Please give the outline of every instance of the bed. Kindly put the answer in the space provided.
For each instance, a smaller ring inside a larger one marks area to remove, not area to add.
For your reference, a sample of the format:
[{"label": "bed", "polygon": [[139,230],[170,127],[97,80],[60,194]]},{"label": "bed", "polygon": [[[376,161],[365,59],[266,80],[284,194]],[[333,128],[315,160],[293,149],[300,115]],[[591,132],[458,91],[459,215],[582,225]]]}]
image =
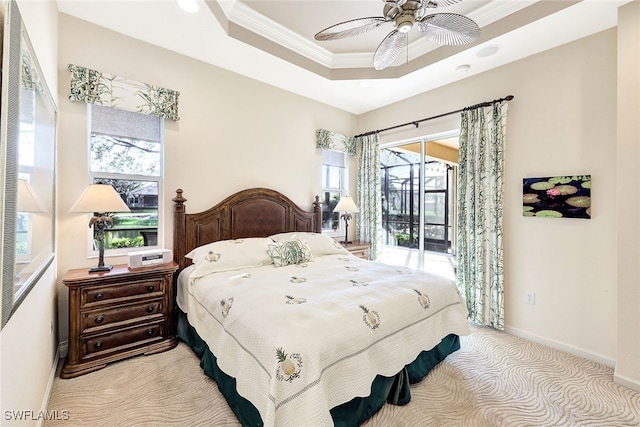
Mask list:
[{"label": "bed", "polygon": [[177,190],[174,200],[174,259],[180,265],[176,281],[177,334],[199,356],[204,373],[213,378],[241,424],[249,426],[322,426],[326,425],[357,426],[376,413],[386,403],[404,405],[410,402],[410,384],[422,380],[431,369],[460,347],[459,336],[469,334],[466,309],[453,282],[438,276],[357,258],[332,239],[321,234],[321,207],[317,195],[311,210],[303,209],[278,191],[262,188],[255,188],[237,192],[204,212],[187,214],[182,190]]}]

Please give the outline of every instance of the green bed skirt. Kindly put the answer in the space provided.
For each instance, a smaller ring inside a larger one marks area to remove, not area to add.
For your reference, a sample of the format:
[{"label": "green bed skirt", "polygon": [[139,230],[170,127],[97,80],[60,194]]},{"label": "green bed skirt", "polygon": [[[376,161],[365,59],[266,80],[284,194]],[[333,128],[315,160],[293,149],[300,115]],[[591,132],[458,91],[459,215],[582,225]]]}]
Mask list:
[{"label": "green bed skirt", "polygon": [[[379,411],[386,402],[397,405],[405,405],[411,400],[410,389],[409,385],[420,381],[439,363],[452,353],[460,348],[460,341],[457,335],[451,334],[446,337],[435,347],[431,350],[422,352],[414,361],[393,377],[377,376],[372,383],[371,394],[365,398],[357,397],[330,410],[335,426],[346,427],[359,425]],[[178,324],[177,331],[178,337],[188,345],[200,359],[200,365],[203,369],[205,374],[215,380],[220,391],[243,426],[264,426],[259,413],[249,401],[238,394],[236,390],[236,380],[219,369],[216,358],[192,326],[188,323],[186,314],[178,309]]]}]

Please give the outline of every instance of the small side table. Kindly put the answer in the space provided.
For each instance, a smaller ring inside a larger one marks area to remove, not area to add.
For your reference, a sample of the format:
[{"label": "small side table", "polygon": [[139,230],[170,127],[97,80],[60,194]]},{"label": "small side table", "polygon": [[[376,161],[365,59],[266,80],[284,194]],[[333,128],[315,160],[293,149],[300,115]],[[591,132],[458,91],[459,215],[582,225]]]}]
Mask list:
[{"label": "small side table", "polygon": [[360,258],[365,259],[369,259],[370,243],[366,242],[354,241],[353,243],[347,244],[342,243],[343,247],[344,247],[350,252],[354,255]]}]

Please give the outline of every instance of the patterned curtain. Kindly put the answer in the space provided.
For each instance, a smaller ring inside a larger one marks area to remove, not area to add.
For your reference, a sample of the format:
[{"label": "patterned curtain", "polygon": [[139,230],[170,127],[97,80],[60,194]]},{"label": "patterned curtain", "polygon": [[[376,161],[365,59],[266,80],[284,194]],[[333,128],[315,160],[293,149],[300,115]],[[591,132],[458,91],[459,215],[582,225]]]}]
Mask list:
[{"label": "patterned curtain", "polygon": [[317,148],[321,149],[341,152],[352,156],[356,156],[356,142],[355,138],[339,134],[323,129],[318,129],[316,132],[317,144]]},{"label": "patterned curtain", "polygon": [[140,113],[153,115],[178,121],[178,102],[179,92],[172,90],[111,75],[77,65],[69,64],[68,69],[71,73],[69,100],[73,102],[91,103]]},{"label": "patterned curtain", "polygon": [[471,321],[504,331],[503,248],[502,238],[503,230],[504,152],[508,103],[503,101],[487,107],[470,108],[462,113],[461,124],[457,190],[458,194],[457,223],[457,285],[466,302]]},{"label": "patterned curtain", "polygon": [[375,260],[380,253],[382,230],[381,172],[380,163],[379,134],[374,134],[357,138],[360,142],[361,147],[358,168],[358,181],[357,185],[358,193],[357,204],[360,212],[356,215],[356,233],[357,239],[370,242],[370,259]]}]

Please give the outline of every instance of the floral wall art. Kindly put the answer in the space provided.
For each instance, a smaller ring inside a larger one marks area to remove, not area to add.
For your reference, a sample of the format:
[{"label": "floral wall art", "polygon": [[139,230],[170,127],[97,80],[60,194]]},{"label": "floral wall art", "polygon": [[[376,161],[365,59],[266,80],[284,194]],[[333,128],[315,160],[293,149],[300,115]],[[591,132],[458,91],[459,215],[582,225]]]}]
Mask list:
[{"label": "floral wall art", "polygon": [[591,219],[591,175],[573,175],[565,176],[530,178],[523,178],[523,216],[535,217],[566,218],[576,218]]}]

